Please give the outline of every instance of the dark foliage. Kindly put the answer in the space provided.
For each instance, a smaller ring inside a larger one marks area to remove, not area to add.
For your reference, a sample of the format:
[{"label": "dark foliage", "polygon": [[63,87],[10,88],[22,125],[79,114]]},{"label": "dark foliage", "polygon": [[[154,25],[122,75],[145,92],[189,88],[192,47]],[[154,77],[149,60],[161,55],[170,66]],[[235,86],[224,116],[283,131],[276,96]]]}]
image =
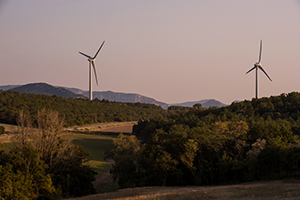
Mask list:
[{"label": "dark foliage", "polygon": [[[206,185],[243,182],[248,181],[296,177],[300,175],[300,143],[299,139],[300,131],[300,93],[293,92],[288,94],[234,103],[227,107],[203,109],[199,105],[187,111],[180,107],[173,107],[168,110],[174,114],[156,117],[149,120],[141,120],[134,128],[134,134],[141,142],[139,153],[135,153],[136,159],[135,165],[131,165],[126,172],[121,172],[128,177],[135,177],[125,179],[120,177],[119,182],[122,187],[152,185]],[[113,175],[118,179],[118,171],[116,167]],[[131,156],[126,154],[126,159]],[[121,151],[118,156],[123,155]],[[126,144],[116,144],[121,146]],[[123,162],[119,157],[119,162]],[[116,166],[119,164],[117,159]]]},{"label": "dark foliage", "polygon": [[89,152],[78,145],[73,144],[70,140],[61,140],[59,136],[62,130],[63,122],[58,116],[58,112],[43,109],[38,112],[38,131],[34,132],[30,128],[30,114],[20,111],[18,119],[19,125],[19,133],[15,135],[12,139],[14,146],[11,148],[2,149],[0,145],[0,199],[59,199],[67,197],[74,197],[92,194],[95,192],[92,183],[95,179],[93,175],[97,174],[86,164]]},{"label": "dark foliage", "polygon": [[62,196],[67,197],[71,197],[82,196],[91,194],[95,193],[92,183],[95,179],[94,175],[97,174],[88,166],[83,164],[85,160],[86,162],[89,153],[79,145],[76,145],[75,148],[66,155],[60,161],[53,164],[49,164],[48,172],[50,173],[53,180],[53,185],[58,189]]},{"label": "dark foliage", "polygon": [[65,122],[65,126],[89,124],[97,122],[124,121],[133,121],[143,119],[148,119],[155,116],[160,116],[166,112],[160,107],[152,104],[136,103],[128,103],[112,102],[105,100],[101,100],[95,99],[92,101],[85,99],[62,98],[62,97],[42,95],[28,94],[24,93],[0,90],[0,123],[17,124],[16,120],[19,112],[22,108],[26,112],[30,112],[34,122],[36,122],[37,116],[37,111],[43,108],[54,110],[58,111]]},{"label": "dark foliage", "polygon": [[0,198],[7,199],[35,199],[39,198],[41,199],[55,195],[55,189],[52,185],[52,181],[50,176],[45,170],[47,167],[42,160],[39,159],[38,155],[38,151],[29,145],[25,145],[23,148],[17,147],[13,148],[10,152],[6,152],[0,147]]},{"label": "dark foliage", "polygon": [[2,126],[0,126],[0,135],[5,133],[5,128]]}]

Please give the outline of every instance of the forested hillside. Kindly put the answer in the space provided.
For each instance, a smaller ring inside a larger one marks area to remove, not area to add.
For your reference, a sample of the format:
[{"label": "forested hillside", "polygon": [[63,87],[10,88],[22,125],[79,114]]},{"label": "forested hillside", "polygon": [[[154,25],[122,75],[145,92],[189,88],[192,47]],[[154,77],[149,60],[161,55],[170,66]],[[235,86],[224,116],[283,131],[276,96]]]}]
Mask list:
[{"label": "forested hillside", "polygon": [[300,93],[293,93],[267,98],[255,99],[238,103],[232,103],[229,107],[205,109],[196,106],[187,112],[183,112],[175,114],[156,117],[149,120],[139,121],[138,125],[134,127],[134,136],[127,137],[122,135],[115,141],[116,150],[111,154],[116,162],[112,171],[116,179],[122,187],[153,185],[205,185],[218,184],[293,177],[300,177],[300,145],[299,141],[300,129]]},{"label": "forested hillside", "polygon": [[4,91],[0,90],[0,122],[2,123],[17,124],[16,120],[20,110],[29,111],[33,120],[36,120],[38,110],[45,108],[58,111],[61,117],[63,117],[65,122],[65,126],[89,124],[96,122],[123,121],[132,121],[142,119],[148,119],[155,116],[160,116],[166,112],[160,107],[152,104],[134,103],[128,103],[112,102],[105,100],[101,100],[95,99],[92,101],[84,99],[78,99],[57,97],[56,95],[51,96],[30,94],[8,91]]}]

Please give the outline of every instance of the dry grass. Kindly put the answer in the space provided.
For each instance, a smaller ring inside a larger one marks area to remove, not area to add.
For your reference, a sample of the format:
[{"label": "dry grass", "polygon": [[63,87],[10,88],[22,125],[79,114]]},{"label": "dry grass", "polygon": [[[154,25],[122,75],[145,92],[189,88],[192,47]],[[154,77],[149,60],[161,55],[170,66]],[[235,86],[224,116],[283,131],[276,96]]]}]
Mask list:
[{"label": "dry grass", "polygon": [[11,139],[9,138],[0,138],[0,143],[4,145],[5,147],[5,143],[6,144],[11,142]]},{"label": "dry grass", "polygon": [[121,189],[116,192],[92,195],[78,198],[74,198],[74,200],[97,200],[95,199],[132,200],[157,199],[164,200],[183,200],[187,199],[194,200],[198,199],[205,200],[216,200],[220,199],[231,200],[269,200],[278,199],[291,200],[300,199],[300,181],[296,180],[287,180],[283,181],[278,181],[264,182],[241,184],[237,185],[217,186],[189,187],[153,187],[135,188]]},{"label": "dry grass", "polygon": [[10,138],[4,136],[10,135],[16,132],[17,132],[18,128],[18,126],[14,125],[0,123],[0,126],[3,126],[5,128],[5,132],[7,132],[1,135],[0,136],[0,143],[6,143],[10,142]]},{"label": "dry grass", "polygon": [[5,131],[12,132],[16,132],[18,130],[18,126],[16,125],[6,124],[0,123],[0,126],[3,126],[5,129]]},{"label": "dry grass", "polygon": [[[19,126],[18,125],[14,125],[8,124],[0,123],[0,126],[3,126],[5,128],[5,132],[7,133],[0,135],[0,143],[8,143],[12,142],[11,137],[11,136],[15,136],[13,135],[18,134],[19,128]],[[35,128],[32,128],[33,131],[39,131]],[[9,137],[4,137],[7,136]]]},{"label": "dry grass", "polygon": [[87,130],[92,131],[99,131],[112,128],[121,127],[131,126],[131,127],[135,124],[137,124],[137,122],[133,121],[131,122],[112,122],[100,123],[92,124],[80,127],[76,126],[72,127],[69,127],[75,129],[73,130],[83,131]]},{"label": "dry grass", "polygon": [[114,132],[119,133],[132,133],[133,125],[133,124],[129,125],[125,125],[119,126],[107,127],[100,129],[99,132],[109,132],[116,133]]}]

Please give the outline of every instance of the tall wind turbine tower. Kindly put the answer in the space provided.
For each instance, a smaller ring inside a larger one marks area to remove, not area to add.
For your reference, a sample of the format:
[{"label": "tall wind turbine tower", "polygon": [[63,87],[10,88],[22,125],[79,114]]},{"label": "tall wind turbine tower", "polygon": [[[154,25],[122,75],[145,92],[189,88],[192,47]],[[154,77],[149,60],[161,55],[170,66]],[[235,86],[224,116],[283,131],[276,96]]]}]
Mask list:
[{"label": "tall wind turbine tower", "polygon": [[272,81],[270,77],[268,75],[264,70],[261,64],[261,60],[262,48],[262,41],[261,39],[260,46],[259,60],[256,64],[255,62],[253,69],[252,67],[248,72],[245,73],[247,74],[253,70],[254,69],[256,69],[256,98],[258,98],[258,69],[259,69],[264,72],[264,74],[268,77],[270,81]]},{"label": "tall wind turbine tower", "polygon": [[98,83],[96,71],[95,64],[95,60],[99,52],[104,44],[105,41],[103,41],[103,42],[96,53],[94,57],[92,57],[81,52],[78,52],[89,59],[87,59],[89,62],[89,99],[92,100],[92,65],[94,70],[95,76],[95,77],[97,85],[98,85]]}]

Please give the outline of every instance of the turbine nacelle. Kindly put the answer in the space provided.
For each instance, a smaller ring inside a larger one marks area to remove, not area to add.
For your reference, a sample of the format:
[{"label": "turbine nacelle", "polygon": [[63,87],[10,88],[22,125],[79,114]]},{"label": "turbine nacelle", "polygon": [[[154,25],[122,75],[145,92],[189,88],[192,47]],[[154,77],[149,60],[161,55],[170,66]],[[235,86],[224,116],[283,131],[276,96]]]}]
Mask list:
[{"label": "turbine nacelle", "polygon": [[262,66],[261,63],[262,62],[260,62],[258,62],[253,65],[257,67]]}]

